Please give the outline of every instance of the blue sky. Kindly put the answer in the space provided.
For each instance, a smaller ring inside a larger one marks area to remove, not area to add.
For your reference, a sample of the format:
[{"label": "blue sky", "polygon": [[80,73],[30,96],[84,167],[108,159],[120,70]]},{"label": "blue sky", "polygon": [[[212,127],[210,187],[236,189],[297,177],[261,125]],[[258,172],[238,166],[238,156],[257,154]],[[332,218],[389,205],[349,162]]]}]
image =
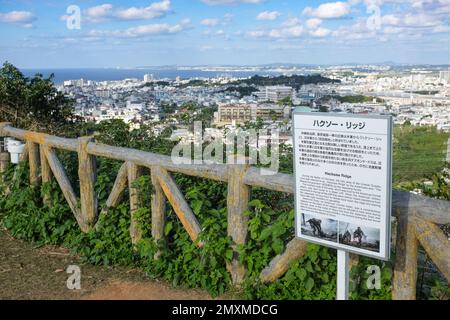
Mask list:
[{"label": "blue sky", "polygon": [[[404,63],[450,64],[450,0],[355,0],[339,1],[263,0],[155,0],[151,1],[95,0],[78,1],[52,0],[0,0],[0,62],[7,60],[22,68],[103,67],[124,67],[170,65],[205,65],[232,64],[239,65],[277,63],[331,64],[352,62],[369,63],[390,61]],[[66,8],[75,4],[80,10],[80,29],[67,28],[67,22],[77,22],[72,10],[69,15]]]}]

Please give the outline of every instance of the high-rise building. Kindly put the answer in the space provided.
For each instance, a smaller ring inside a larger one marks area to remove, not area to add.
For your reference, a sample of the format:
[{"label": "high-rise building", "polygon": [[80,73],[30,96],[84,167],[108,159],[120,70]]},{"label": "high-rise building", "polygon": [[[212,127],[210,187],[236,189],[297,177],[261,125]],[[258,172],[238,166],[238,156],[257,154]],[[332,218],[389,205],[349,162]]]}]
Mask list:
[{"label": "high-rise building", "polygon": [[450,84],[450,70],[446,71],[440,71],[440,80],[441,82],[445,82],[449,84]]},{"label": "high-rise building", "polygon": [[151,74],[145,74],[144,77],[144,82],[149,82],[153,81],[153,75]]},{"label": "high-rise building", "polygon": [[292,87],[284,86],[268,86],[270,87],[266,87],[266,97],[267,101],[276,102],[277,102],[284,99],[288,97],[292,98],[293,94],[293,89]]}]

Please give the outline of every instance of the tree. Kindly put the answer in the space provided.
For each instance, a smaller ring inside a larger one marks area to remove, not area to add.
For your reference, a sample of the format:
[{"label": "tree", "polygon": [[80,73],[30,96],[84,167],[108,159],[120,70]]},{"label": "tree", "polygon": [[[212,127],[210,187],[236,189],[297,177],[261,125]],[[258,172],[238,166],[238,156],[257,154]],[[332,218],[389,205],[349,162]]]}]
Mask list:
[{"label": "tree", "polygon": [[278,102],[278,105],[283,106],[291,106],[292,108],[293,104],[292,97],[288,96],[289,97],[286,97]]},{"label": "tree", "polygon": [[321,105],[319,107],[319,112],[329,112],[328,107]]},{"label": "tree", "polygon": [[49,133],[70,135],[77,132],[78,128],[75,124],[81,124],[81,119],[76,116],[73,111],[73,102],[56,89],[53,82],[53,73],[49,78],[44,78],[40,73],[31,78],[27,78],[17,68],[6,61],[0,69],[0,121],[11,122],[14,126],[26,129],[44,131]]}]

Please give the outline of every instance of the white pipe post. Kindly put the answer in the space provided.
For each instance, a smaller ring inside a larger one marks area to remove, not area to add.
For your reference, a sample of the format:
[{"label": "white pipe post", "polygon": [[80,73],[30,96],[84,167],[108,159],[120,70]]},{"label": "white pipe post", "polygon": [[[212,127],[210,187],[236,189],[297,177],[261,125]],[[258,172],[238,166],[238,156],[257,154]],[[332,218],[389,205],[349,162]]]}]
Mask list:
[{"label": "white pipe post", "polygon": [[337,250],[337,295],[336,300],[348,300],[349,294],[349,253],[344,250]]}]

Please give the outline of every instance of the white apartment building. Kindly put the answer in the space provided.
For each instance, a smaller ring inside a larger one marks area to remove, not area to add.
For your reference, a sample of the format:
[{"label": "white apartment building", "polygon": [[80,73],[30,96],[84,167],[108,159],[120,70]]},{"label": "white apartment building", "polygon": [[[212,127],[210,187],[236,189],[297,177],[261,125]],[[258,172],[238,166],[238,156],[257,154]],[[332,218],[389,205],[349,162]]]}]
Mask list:
[{"label": "white apartment building", "polygon": [[153,79],[153,74],[145,74],[144,77],[144,82],[149,83],[147,82],[152,82],[154,78]]},{"label": "white apartment building", "polygon": [[450,70],[446,71],[440,71],[440,75],[439,79],[442,83],[443,82],[450,84]]},{"label": "white apartment building", "polygon": [[284,86],[270,86],[266,87],[266,100],[269,101],[274,102],[278,102],[288,97],[293,97],[293,95],[294,91],[292,87]]}]

